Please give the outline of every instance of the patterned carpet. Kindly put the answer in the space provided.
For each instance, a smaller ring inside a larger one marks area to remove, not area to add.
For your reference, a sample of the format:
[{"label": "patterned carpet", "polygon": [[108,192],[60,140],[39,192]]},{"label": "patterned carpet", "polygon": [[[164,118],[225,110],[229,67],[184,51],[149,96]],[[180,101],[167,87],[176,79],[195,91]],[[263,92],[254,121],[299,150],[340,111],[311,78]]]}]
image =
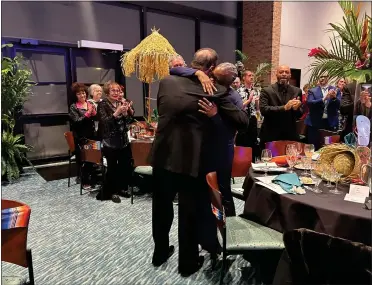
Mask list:
[{"label": "patterned carpet", "polygon": [[[98,201],[91,195],[87,194],[80,196],[78,185],[67,186],[67,179],[58,180],[47,182],[35,172],[30,172],[23,175],[16,183],[2,186],[2,198],[21,201],[29,205],[32,209],[28,239],[28,245],[32,250],[36,285],[47,285],[52,284],[75,285],[144,284],[218,284],[219,278],[219,270],[211,271],[209,255],[204,252],[205,260],[203,268],[197,273],[187,278],[181,277],[177,271],[177,262],[178,258],[177,247],[177,206],[175,206],[175,217],[170,236],[171,243],[176,246],[176,252],[166,264],[156,270],[151,264],[153,245],[151,234],[151,198],[146,196],[136,197],[132,206],[129,199],[123,199],[121,204],[116,204],[109,201],[102,202]],[[257,284],[258,282],[253,276],[254,271],[242,257],[232,258],[232,264],[225,279],[226,284]],[[2,271],[3,281],[7,280],[9,285],[14,275],[26,279],[28,275],[27,269],[10,264],[2,262]],[[243,202],[236,199],[237,213],[241,213],[243,209]]]}]

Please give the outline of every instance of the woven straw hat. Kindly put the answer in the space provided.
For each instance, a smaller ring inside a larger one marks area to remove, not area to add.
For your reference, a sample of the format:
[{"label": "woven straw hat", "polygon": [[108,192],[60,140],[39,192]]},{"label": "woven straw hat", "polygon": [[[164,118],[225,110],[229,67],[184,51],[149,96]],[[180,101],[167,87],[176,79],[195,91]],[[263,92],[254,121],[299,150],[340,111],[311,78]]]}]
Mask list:
[{"label": "woven straw hat", "polygon": [[352,148],[344,144],[332,144],[326,146],[321,149],[321,153],[319,159],[319,164],[323,167],[334,167],[336,171],[342,175],[341,180],[345,182],[350,181],[350,180],[359,176],[360,168],[360,160],[354,148]]}]

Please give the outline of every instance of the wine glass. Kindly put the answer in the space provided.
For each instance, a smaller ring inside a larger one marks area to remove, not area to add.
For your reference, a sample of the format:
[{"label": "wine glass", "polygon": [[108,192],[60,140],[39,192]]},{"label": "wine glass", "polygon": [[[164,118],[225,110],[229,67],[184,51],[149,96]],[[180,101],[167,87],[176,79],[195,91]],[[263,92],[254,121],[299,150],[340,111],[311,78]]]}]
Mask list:
[{"label": "wine glass", "polygon": [[322,169],[322,178],[327,181],[327,184],[325,185],[327,188],[331,188],[332,186],[331,182],[332,178],[332,171],[331,166],[324,166]]},{"label": "wine glass", "polygon": [[309,157],[303,156],[301,158],[301,163],[303,167],[304,170],[303,175],[306,176],[310,176],[310,173],[308,171],[310,168],[309,164],[311,163],[311,159],[307,158]]},{"label": "wine glass", "polygon": [[323,167],[322,166],[319,162],[320,161],[314,161],[316,162],[312,162],[312,168],[316,171],[311,173],[311,177],[314,182],[315,188],[311,190],[315,193],[320,193],[324,192],[320,189],[319,190],[319,186],[322,180]]},{"label": "wine glass", "polygon": [[320,193],[324,192],[319,188],[319,186],[322,180],[322,177],[317,174],[314,174],[312,177],[312,179],[314,182],[315,187],[310,191],[313,191],[315,193]]},{"label": "wine glass", "polygon": [[293,166],[295,165],[296,161],[297,151],[294,145],[287,145],[286,148],[286,160],[288,164],[289,168],[289,173],[293,173]]},{"label": "wine glass", "polygon": [[338,183],[340,180],[342,176],[340,173],[339,174],[335,168],[333,168],[332,171],[331,175],[332,177],[332,181],[335,182],[335,188],[329,191],[330,193],[337,194],[343,194],[343,192],[338,190]]},{"label": "wine glass", "polygon": [[264,163],[265,161],[264,176],[265,176],[269,175],[267,174],[268,170],[267,162],[269,162],[272,158],[272,153],[270,149],[266,149],[262,150],[261,156],[261,159]]},{"label": "wine glass", "polygon": [[298,156],[302,154],[302,149],[303,151],[302,146],[303,144],[299,142],[297,142],[292,145],[294,145],[297,152],[297,154]]},{"label": "wine glass", "polygon": [[305,144],[304,148],[304,152],[306,157],[312,158],[313,154],[314,154],[315,148],[313,144]]}]

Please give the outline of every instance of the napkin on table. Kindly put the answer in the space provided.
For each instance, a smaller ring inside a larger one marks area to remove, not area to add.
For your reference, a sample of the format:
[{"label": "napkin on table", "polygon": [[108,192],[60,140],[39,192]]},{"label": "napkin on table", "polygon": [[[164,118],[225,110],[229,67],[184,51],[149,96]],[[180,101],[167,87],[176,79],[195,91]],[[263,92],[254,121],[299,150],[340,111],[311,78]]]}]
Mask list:
[{"label": "napkin on table", "polygon": [[279,175],[272,180],[272,182],[279,185],[282,189],[288,193],[293,194],[304,194],[304,190],[298,189],[300,188],[302,184],[297,174],[295,173],[285,173],[287,174],[283,174]]}]

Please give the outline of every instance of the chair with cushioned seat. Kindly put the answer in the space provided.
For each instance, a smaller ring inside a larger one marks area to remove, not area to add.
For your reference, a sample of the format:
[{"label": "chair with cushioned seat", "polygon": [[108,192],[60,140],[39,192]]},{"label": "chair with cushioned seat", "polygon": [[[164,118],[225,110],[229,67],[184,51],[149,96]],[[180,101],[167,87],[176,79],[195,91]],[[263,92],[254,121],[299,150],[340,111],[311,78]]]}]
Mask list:
[{"label": "chair with cushioned seat", "polygon": [[[153,171],[152,166],[149,165],[148,160],[152,145],[152,142],[148,141],[137,141],[131,143],[131,148],[133,160],[132,161],[134,169],[133,172],[133,181],[136,176],[138,176],[142,178],[148,177],[152,177],[152,175]],[[132,180],[131,191],[131,204],[133,204],[134,196],[134,183]]]},{"label": "chair with cushioned seat", "polygon": [[34,285],[34,275],[31,250],[27,248],[27,239],[28,227],[31,211],[30,207],[23,203],[15,201],[2,199],[1,202],[1,236],[1,260],[10,263],[18,265],[23,267],[28,268],[29,277],[30,281],[26,284]]},{"label": "chair with cushioned seat", "polygon": [[69,148],[68,152],[69,158],[68,175],[68,187],[70,187],[71,169],[72,160],[73,162],[76,158],[74,154],[75,150],[75,144],[73,136],[73,134],[70,130],[69,132],[65,132],[64,135],[67,142]]},{"label": "chair with cushioned seat", "polygon": [[[234,185],[236,182],[235,178],[239,178],[237,180],[239,180],[243,179],[244,180],[251,166],[252,160],[252,148],[250,147],[235,146],[234,149],[234,156],[232,166],[232,173],[231,175],[233,183],[232,188],[231,186],[232,195],[237,198],[243,200],[243,192],[239,191],[234,188]],[[235,187],[240,188],[244,182],[239,183],[238,181],[239,185],[235,185]]]},{"label": "chair with cushioned seat", "polygon": [[[226,269],[227,269],[227,255],[236,255],[245,253],[250,251],[263,250],[277,250],[281,251],[284,249],[284,245],[281,233],[241,217],[236,216],[232,217],[226,217],[222,203],[222,196],[220,191],[219,191],[216,172],[211,172],[206,175],[206,179],[208,184],[211,200],[212,211],[216,218],[218,228],[220,233],[219,240],[222,240],[222,257],[223,261],[220,279],[220,284],[222,284]],[[212,256],[212,267],[214,267],[216,260]]]},{"label": "chair with cushioned seat", "polygon": [[[265,148],[271,150],[272,154],[273,157],[286,155],[286,146],[290,144],[299,143],[295,141],[282,140],[284,141],[274,141],[265,143]],[[304,146],[304,145],[302,142],[302,150]]]}]

